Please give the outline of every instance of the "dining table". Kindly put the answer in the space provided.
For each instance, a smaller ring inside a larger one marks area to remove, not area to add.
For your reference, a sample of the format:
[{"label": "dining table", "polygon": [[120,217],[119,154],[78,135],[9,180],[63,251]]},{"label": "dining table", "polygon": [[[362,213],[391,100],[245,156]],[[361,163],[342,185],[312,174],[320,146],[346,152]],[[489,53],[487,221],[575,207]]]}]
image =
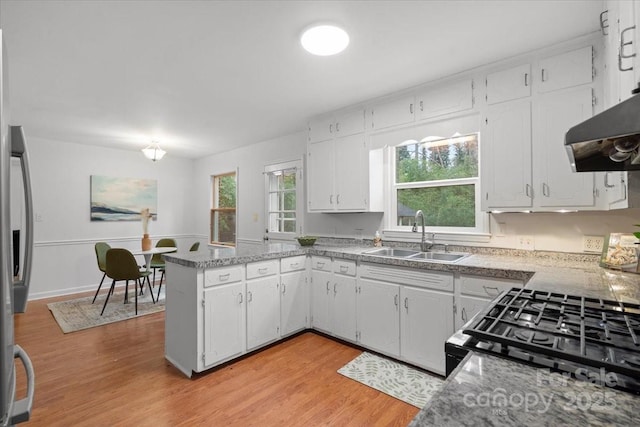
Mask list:
[{"label": "dining table", "polygon": [[[144,257],[145,261],[145,267],[147,272],[150,272],[150,267],[152,256],[156,254],[161,254],[168,253],[177,252],[177,247],[154,247],[148,250],[138,249],[140,250],[132,250],[131,252],[135,257],[140,255]],[[128,292],[125,296],[125,303],[128,303]],[[153,299],[153,292],[151,292],[152,301]]]}]

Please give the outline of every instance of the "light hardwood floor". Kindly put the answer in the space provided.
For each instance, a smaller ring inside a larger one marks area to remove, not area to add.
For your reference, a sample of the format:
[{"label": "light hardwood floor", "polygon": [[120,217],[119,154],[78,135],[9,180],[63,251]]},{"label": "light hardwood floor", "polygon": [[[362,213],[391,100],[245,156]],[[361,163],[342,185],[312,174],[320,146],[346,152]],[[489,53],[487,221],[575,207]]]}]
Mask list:
[{"label": "light hardwood floor", "polygon": [[[46,307],[47,302],[72,298],[68,296],[29,302],[26,313],[15,316],[16,340],[30,355],[36,371],[36,393],[31,421],[20,425],[44,426],[253,426],[405,426],[418,412],[417,408],[340,375],[336,371],[359,354],[360,350],[311,332],[305,333],[235,362],[188,379],[164,359],[164,312],[64,335]],[[24,374],[18,369],[19,397],[24,395]]]}]

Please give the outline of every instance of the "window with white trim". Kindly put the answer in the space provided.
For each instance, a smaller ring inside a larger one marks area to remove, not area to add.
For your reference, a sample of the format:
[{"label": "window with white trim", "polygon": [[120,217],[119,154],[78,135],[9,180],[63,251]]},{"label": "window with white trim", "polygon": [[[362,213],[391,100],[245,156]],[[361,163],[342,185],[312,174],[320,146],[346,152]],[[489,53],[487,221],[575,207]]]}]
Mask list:
[{"label": "window with white trim", "polygon": [[212,177],[213,191],[213,195],[212,199],[213,205],[210,211],[210,243],[224,245],[235,246],[236,238],[236,172],[218,175]]},{"label": "window with white trim", "polygon": [[478,168],[478,149],[479,135],[475,133],[465,135],[456,135],[450,138],[428,137],[419,141],[415,140],[407,141],[393,148],[392,176],[394,176],[391,195],[391,211],[392,228],[400,231],[404,230],[409,231],[414,222],[416,211],[423,210],[426,226],[431,231],[454,232],[483,232],[483,222],[480,209],[480,190]]},{"label": "window with white trim", "polygon": [[291,240],[302,233],[303,206],[302,175],[302,162],[298,160],[265,166],[266,206],[266,231],[269,239],[284,240]]}]

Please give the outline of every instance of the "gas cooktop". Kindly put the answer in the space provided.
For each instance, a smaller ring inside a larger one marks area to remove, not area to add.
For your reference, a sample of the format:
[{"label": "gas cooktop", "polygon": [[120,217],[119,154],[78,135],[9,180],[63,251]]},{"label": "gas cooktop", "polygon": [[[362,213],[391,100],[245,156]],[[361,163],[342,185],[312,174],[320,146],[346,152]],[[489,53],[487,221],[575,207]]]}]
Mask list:
[{"label": "gas cooktop", "polygon": [[518,288],[514,288],[504,292],[492,302],[490,306],[465,326],[463,333],[470,336],[464,347],[568,373],[579,379],[591,380],[595,377],[606,381],[606,385],[640,393],[640,305],[607,300]]}]

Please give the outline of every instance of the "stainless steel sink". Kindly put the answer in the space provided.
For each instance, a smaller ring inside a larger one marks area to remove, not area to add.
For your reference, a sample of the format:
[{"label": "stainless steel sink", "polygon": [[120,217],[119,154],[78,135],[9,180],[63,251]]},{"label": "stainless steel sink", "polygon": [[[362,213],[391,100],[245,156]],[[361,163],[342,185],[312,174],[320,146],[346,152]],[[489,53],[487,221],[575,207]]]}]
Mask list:
[{"label": "stainless steel sink", "polygon": [[412,260],[430,261],[434,262],[449,263],[454,263],[468,256],[468,253],[452,252],[423,252],[414,250],[397,248],[385,247],[362,252],[366,255],[398,258]]},{"label": "stainless steel sink", "polygon": [[405,258],[420,254],[421,252],[413,250],[406,249],[394,248],[384,247],[386,248],[382,248],[366,251],[362,253],[364,254],[378,256],[394,257],[399,258]]},{"label": "stainless steel sink", "polygon": [[444,262],[451,263],[456,262],[468,256],[470,254],[462,253],[440,252],[420,252],[406,258],[413,259],[418,259],[432,261]]}]

